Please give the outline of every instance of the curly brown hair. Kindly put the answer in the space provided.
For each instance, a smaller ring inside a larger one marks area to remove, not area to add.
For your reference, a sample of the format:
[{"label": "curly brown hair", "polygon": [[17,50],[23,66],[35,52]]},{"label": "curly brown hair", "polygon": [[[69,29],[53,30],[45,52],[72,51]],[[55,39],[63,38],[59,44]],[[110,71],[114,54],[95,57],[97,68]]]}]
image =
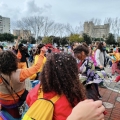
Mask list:
[{"label": "curly brown hair", "polygon": [[7,50],[6,51],[0,52],[0,73],[6,74],[7,75],[11,75],[12,72],[17,70],[17,66],[18,64],[16,55],[11,51]]},{"label": "curly brown hair", "polygon": [[82,84],[80,83],[78,75],[78,69],[77,64],[75,58],[70,55],[71,54],[63,53],[50,53],[52,54],[48,55],[47,60],[45,64],[42,72],[40,76],[41,83],[43,90],[43,92],[47,93],[48,92],[54,91],[59,95],[64,94],[70,103],[73,108],[76,105],[75,102],[80,102],[80,101],[85,99],[85,90]]}]

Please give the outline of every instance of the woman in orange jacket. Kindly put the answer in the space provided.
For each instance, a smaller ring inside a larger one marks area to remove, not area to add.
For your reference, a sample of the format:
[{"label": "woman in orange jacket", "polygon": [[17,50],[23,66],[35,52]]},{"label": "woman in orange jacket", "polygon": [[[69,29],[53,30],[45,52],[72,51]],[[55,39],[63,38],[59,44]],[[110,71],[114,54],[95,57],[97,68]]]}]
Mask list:
[{"label": "woman in orange jacket", "polygon": [[[36,73],[30,77],[30,80],[38,80],[39,76],[39,75],[41,72],[46,61],[46,57],[44,56],[43,62],[41,63],[43,63],[37,72],[38,73]],[[36,54],[35,52],[34,64],[33,64],[34,66],[37,62],[39,57],[40,50],[41,52],[42,47],[44,47],[44,44],[39,44],[37,47]]]},{"label": "woman in orange jacket", "polygon": [[21,115],[19,114],[18,107],[21,103],[21,96],[25,95],[24,97],[24,101],[27,93],[25,89],[25,79],[29,77],[37,72],[41,66],[43,61],[45,52],[46,52],[46,48],[44,47],[43,47],[39,56],[38,61],[35,65],[29,68],[23,69],[18,69],[18,61],[16,56],[13,52],[9,51],[4,51],[0,53],[0,102],[1,106],[2,114],[0,114],[0,119],[2,119],[2,115],[8,116],[9,120],[20,120]]}]

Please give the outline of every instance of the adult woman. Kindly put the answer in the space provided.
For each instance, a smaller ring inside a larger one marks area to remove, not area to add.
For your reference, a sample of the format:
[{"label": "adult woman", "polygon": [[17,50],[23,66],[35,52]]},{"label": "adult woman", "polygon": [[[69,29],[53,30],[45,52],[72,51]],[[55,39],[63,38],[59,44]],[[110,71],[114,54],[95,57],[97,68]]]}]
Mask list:
[{"label": "adult woman", "polygon": [[99,83],[103,80],[102,79],[95,71],[95,67],[93,63],[88,56],[89,54],[89,49],[87,45],[85,44],[81,44],[83,45],[80,45],[74,49],[74,51],[75,57],[76,57],[81,61],[78,65],[78,67],[80,74],[80,81],[81,79],[83,83],[86,87],[87,93],[88,98],[91,99],[91,98],[95,100],[97,100],[101,97],[98,90],[98,85],[95,83]]},{"label": "adult woman", "polygon": [[[19,106],[22,104],[21,101],[21,96],[24,95],[24,98],[23,103],[25,99],[25,96],[27,93],[25,89],[25,79],[29,77],[33,74],[36,73],[39,69],[42,63],[44,56],[44,54],[46,50],[46,48],[42,48],[41,53],[38,60],[37,64],[30,68],[24,69],[18,69],[18,61],[16,55],[11,51],[4,51],[0,53],[0,103],[2,107],[2,115],[6,116],[10,119],[8,120],[20,120],[21,115],[19,114],[18,107]],[[0,114],[0,117],[2,120],[1,116]]]},{"label": "adult woman", "polygon": [[[43,62],[41,63],[43,63],[40,68],[37,72],[38,73],[36,73],[29,78],[32,80],[38,80],[39,76],[39,75],[41,72],[44,65],[46,61],[46,57],[44,56]],[[37,49],[35,55],[34,64],[33,64],[34,66],[37,62],[39,57],[40,50],[41,52],[42,47],[44,47],[44,44],[39,44],[37,47]]]},{"label": "adult woman", "polygon": [[[73,107],[80,101],[84,100],[85,98],[85,94],[84,89],[82,85],[79,80],[78,74],[78,70],[76,60],[70,54],[64,53],[52,53],[47,56],[47,60],[44,66],[40,76],[41,84],[43,92],[43,96],[44,98],[49,100],[55,96],[55,95],[59,95],[60,97],[56,103],[54,105],[55,108],[53,118],[55,120],[66,120],[66,119],[69,115],[71,112]],[[27,97],[27,99],[26,101],[29,107],[37,100],[38,96],[38,92],[40,88],[38,85],[32,90],[31,90]],[[39,87],[38,88],[38,89],[35,88]]]},{"label": "adult woman", "polygon": [[[95,53],[95,59],[97,63],[96,70],[100,71],[105,69],[103,68],[106,67],[107,63],[108,60],[107,60],[109,57],[106,52],[106,48],[104,47],[106,47],[106,43],[104,42],[100,42]],[[100,87],[105,88],[106,88],[106,85],[105,87],[102,81],[99,85]]]},{"label": "adult woman", "polygon": [[97,49],[95,53],[95,59],[97,63],[97,65],[100,69],[104,69],[102,68],[106,67],[106,57],[108,56],[104,48],[104,45],[101,41],[98,45]]}]

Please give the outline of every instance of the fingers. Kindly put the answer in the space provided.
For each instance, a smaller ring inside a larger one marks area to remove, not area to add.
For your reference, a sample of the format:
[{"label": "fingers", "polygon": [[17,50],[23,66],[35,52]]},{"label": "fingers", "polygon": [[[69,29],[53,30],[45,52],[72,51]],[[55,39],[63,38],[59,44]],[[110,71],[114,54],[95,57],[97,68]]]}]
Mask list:
[{"label": "fingers", "polygon": [[104,114],[103,114],[105,110],[105,108],[101,103],[101,101],[97,101],[96,103],[98,107],[99,106],[96,113],[96,116],[98,116],[97,120],[101,120],[104,119]]},{"label": "fingers", "polygon": [[91,99],[88,99],[86,100],[83,101],[87,103],[89,102],[93,102],[95,100]]},{"label": "fingers", "polygon": [[104,114],[102,114],[95,120],[104,120]]},{"label": "fingers", "polygon": [[98,111],[101,115],[102,114],[105,112],[105,107],[102,105],[103,106],[99,107]]},{"label": "fingers", "polygon": [[102,106],[102,101],[98,100],[99,101],[95,101],[94,103],[96,106],[98,108]]}]

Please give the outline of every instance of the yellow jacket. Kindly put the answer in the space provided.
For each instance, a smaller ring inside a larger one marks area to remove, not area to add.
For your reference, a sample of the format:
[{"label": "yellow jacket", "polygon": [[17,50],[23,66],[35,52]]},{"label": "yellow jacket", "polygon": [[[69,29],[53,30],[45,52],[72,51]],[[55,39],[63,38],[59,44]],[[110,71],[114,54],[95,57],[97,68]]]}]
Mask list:
[{"label": "yellow jacket", "polygon": [[[43,63],[38,71],[39,72],[41,72],[46,61],[46,57],[44,55]],[[36,55],[35,58],[33,66],[34,65],[37,63],[39,56],[40,55]],[[35,79],[37,75],[38,74],[33,74],[30,78],[30,80],[35,80]]]},{"label": "yellow jacket", "polygon": [[120,61],[120,53],[113,53],[113,54],[116,59],[115,61],[112,61],[113,63],[119,61]]}]

